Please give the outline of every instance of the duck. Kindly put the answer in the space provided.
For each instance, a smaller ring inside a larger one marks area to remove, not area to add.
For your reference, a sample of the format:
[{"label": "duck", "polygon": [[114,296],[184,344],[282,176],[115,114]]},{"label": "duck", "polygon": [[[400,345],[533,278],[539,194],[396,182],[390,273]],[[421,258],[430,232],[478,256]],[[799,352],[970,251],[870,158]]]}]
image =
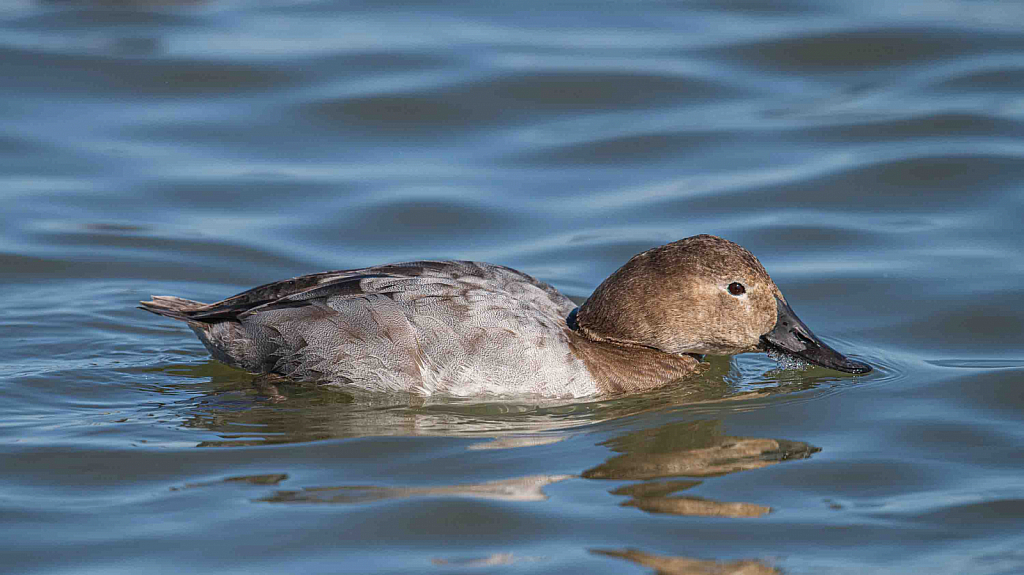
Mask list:
[{"label": "duck", "polygon": [[870,365],[847,357],[827,345],[800,320],[758,259],[738,243],[703,233],[636,254],[610,276],[579,306],[547,283],[509,267],[474,261],[416,261],[310,274],[262,285],[215,303],[204,303],[172,296],[156,296],[139,304],[140,309],[187,323],[215,360],[252,373],[280,376],[291,380],[375,392],[406,392],[418,395],[584,397],[645,392],[688,379],[708,369],[704,356],[772,352],[837,371],[860,375],[871,371]]}]

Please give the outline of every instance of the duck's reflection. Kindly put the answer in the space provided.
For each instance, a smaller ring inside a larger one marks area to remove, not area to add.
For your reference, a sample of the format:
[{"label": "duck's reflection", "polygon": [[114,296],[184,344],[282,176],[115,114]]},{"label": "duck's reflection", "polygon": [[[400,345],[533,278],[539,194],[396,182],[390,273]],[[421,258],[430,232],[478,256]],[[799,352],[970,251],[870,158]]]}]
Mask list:
[{"label": "duck's reflection", "polygon": [[699,485],[700,481],[669,481],[666,482],[645,483],[630,485],[610,491],[613,495],[623,495],[631,498],[620,505],[634,507],[650,513],[663,513],[687,516],[750,518],[763,516],[771,511],[770,507],[748,503],[723,503],[696,497],[672,496],[678,492]]},{"label": "duck's reflection", "polygon": [[[193,403],[185,426],[217,431],[219,438],[199,443],[201,447],[223,447],[350,437],[434,435],[481,439],[466,446],[470,450],[508,449],[548,445],[597,429],[594,424],[642,414],[699,405],[703,413],[720,407],[725,414],[742,399],[762,400],[766,396],[806,389],[806,382],[796,387],[782,382],[774,388],[739,394],[719,376],[661,393],[576,404],[474,403],[447,401],[433,403],[418,396],[374,395],[355,397],[337,391],[298,386],[283,386],[280,381],[241,378]],[[581,479],[619,481],[608,492],[625,498],[620,504],[650,513],[708,517],[756,518],[770,513],[771,507],[755,502],[718,502],[684,493],[708,478],[775,465],[783,461],[808,458],[820,448],[792,440],[727,435],[721,417],[698,420],[676,421],[651,428],[631,431],[600,443],[615,454],[604,462],[580,472]],[[523,501],[546,500],[543,487],[574,476],[555,474],[508,478],[495,481],[438,486],[381,487],[369,485],[314,486],[279,491],[258,501],[277,503],[357,503],[375,500],[433,496],[451,496]]]},{"label": "duck's reflection", "polygon": [[632,432],[605,442],[606,446],[621,454],[581,473],[582,477],[593,479],[637,480],[644,481],[610,490],[612,494],[630,497],[621,505],[635,507],[647,512],[692,516],[750,518],[763,516],[771,511],[770,507],[754,503],[718,502],[697,497],[679,496],[678,492],[700,485],[702,481],[680,480],[656,481],[660,479],[684,477],[707,478],[774,465],[783,461],[806,458],[820,449],[802,442],[764,438],[735,437],[723,434],[721,420],[704,420],[669,424],[656,428]]},{"label": "duck's reflection", "polygon": [[[783,462],[807,458],[820,450],[806,443],[785,439],[731,436],[725,431],[729,413],[768,404],[772,395],[808,389],[806,381],[796,385],[781,382],[773,388],[740,394],[720,376],[712,379],[662,393],[579,404],[541,404],[429,402],[417,397],[354,397],[334,391],[303,387],[240,380],[189,401],[186,426],[216,432],[219,437],[199,444],[204,447],[285,443],[343,437],[436,435],[480,440],[466,443],[466,450],[529,448],[606,433],[612,419],[635,428],[599,443],[611,452],[605,461],[571,475],[566,473],[534,475],[439,485],[400,485],[332,484],[294,485],[285,473],[229,478],[219,482],[185,485],[189,488],[243,484],[271,489],[255,496],[253,502],[276,504],[323,504],[350,505],[415,498],[470,498],[529,504],[547,501],[547,487],[573,478],[596,486],[619,498],[619,505],[644,513],[713,518],[741,518],[755,521],[772,510],[761,502],[715,501],[697,496],[703,483],[731,473],[753,471]],[[758,575],[779,573],[769,565],[756,561],[717,562],[685,557],[656,555],[635,549],[593,549],[591,553],[627,560],[666,574],[711,574]],[[507,552],[484,557],[435,559],[436,564],[497,565],[523,560]],[[667,420],[673,421],[638,430],[636,422]]]},{"label": "duck's reflection", "polygon": [[[716,419],[668,424],[652,429],[632,432],[602,443],[620,454],[578,475],[586,479],[637,480],[641,482],[614,487],[609,493],[629,498],[620,504],[652,513],[710,517],[755,518],[769,513],[772,508],[757,503],[721,502],[678,494],[702,484],[703,479],[741,471],[752,470],[790,460],[806,458],[819,449],[802,442],[783,440],[734,437],[721,433],[722,423]],[[548,485],[578,476],[560,474],[556,475],[535,475],[483,482],[438,486],[385,487],[370,485],[317,486],[277,491],[257,500],[270,503],[325,503],[348,504],[416,497],[463,497],[507,501],[542,501],[548,499],[543,489]],[[692,476],[702,480],[678,479]]]},{"label": "duck's reflection", "polygon": [[721,420],[701,420],[689,422],[673,423],[656,428],[636,431],[602,443],[613,451],[623,453],[583,473],[584,477],[599,479],[626,479],[643,480],[677,476],[694,477],[709,477],[769,466],[790,459],[803,459],[820,449],[801,442],[762,438],[736,437],[724,435]]},{"label": "duck's reflection", "polygon": [[465,497],[504,501],[542,501],[548,498],[542,489],[547,485],[574,477],[571,475],[536,475],[481,483],[431,487],[393,487],[359,486],[319,487],[296,490],[280,491],[259,501],[274,503],[359,503],[389,499],[401,499],[413,497],[440,496]]},{"label": "duck's reflection", "polygon": [[647,567],[653,568],[658,575],[777,575],[782,572],[760,561],[746,560],[727,562],[720,562],[673,556],[654,555],[633,549],[619,550],[592,549],[591,553],[625,559]]}]

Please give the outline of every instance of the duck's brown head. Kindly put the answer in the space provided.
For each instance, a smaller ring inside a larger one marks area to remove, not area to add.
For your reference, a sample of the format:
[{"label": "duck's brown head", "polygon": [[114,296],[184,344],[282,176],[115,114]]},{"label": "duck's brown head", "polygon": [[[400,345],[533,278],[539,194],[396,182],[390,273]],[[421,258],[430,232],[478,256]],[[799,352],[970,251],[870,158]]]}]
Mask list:
[{"label": "duck's brown head", "polygon": [[710,235],[698,235],[649,250],[635,256],[603,282],[578,311],[575,319],[581,334],[594,340],[647,347],[674,354],[700,354],[727,355],[773,349],[821,366],[852,373],[864,373],[872,369],[868,365],[848,359],[823,343],[799,320],[757,258],[738,244]]}]

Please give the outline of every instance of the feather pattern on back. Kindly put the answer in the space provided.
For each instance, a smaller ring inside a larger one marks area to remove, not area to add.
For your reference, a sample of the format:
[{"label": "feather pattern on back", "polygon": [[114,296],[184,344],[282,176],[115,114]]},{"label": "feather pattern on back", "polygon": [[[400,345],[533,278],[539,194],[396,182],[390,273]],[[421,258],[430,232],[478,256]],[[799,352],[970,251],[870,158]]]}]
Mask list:
[{"label": "feather pattern on back", "polygon": [[300,380],[332,384],[354,384],[364,389],[462,395],[535,393],[540,395],[581,397],[598,393],[597,385],[582,362],[571,351],[565,317],[576,305],[549,285],[508,267],[465,261],[421,261],[359,269],[319,273],[267,284],[210,305],[161,296],[142,303],[143,309],[187,322],[216,359],[256,373],[276,373]]}]

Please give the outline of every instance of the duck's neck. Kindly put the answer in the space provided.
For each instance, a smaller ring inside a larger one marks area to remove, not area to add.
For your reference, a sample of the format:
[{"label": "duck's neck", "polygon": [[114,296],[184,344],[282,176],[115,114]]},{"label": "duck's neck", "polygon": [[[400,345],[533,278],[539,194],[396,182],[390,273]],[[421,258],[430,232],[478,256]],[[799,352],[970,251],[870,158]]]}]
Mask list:
[{"label": "duck's neck", "polygon": [[570,350],[581,360],[604,393],[640,392],[655,389],[702,371],[700,360],[694,356],[672,354],[634,343],[595,339],[579,328],[576,318],[578,308],[572,311],[566,319]]}]

